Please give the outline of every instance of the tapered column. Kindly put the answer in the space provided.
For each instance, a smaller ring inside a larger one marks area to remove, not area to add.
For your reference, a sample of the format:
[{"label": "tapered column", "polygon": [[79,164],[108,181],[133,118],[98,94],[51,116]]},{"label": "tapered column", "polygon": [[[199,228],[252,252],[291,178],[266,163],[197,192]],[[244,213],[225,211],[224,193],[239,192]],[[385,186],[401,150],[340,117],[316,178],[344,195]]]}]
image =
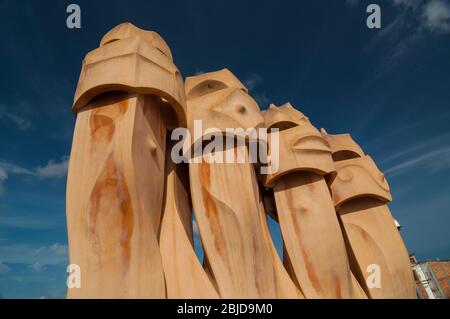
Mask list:
[{"label": "tapered column", "polygon": [[278,253],[274,244],[270,233],[266,210],[264,206],[263,200],[261,197],[260,204],[260,217],[262,225],[263,234],[266,242],[268,243],[272,256],[276,270],[277,283],[277,294],[278,298],[290,298],[288,299],[297,298],[306,298],[302,292],[294,282],[295,277],[291,277],[288,271],[279,257]]},{"label": "tapered column", "polygon": [[[262,177],[266,187],[273,187],[278,218],[285,246],[287,268],[291,271],[299,287],[307,298],[350,298],[357,297],[358,293],[354,291],[352,279],[344,241],[328,188],[326,178],[330,179],[334,178],[334,165],[331,155],[331,151],[326,142],[303,114],[295,110],[290,104],[286,104],[281,107],[272,106],[264,113],[266,128],[279,128],[279,146],[269,144],[272,159],[279,158],[279,163],[276,171]],[[279,156],[274,156],[277,151]]]},{"label": "tapered column", "polygon": [[[268,240],[260,214],[262,207],[254,167],[249,161],[249,153],[246,145],[234,145],[225,149],[212,149],[204,147],[196,140],[193,147],[202,150],[208,155],[223,159],[226,162],[210,161],[197,157],[199,161],[190,163],[190,181],[194,210],[205,252],[208,261],[207,266],[222,298],[253,298],[300,297],[301,295],[289,279],[286,272],[282,275],[275,259],[274,252]],[[191,134],[195,136],[194,121],[201,120],[204,132],[208,129],[209,134],[218,133],[225,133],[227,128],[241,128],[245,130],[258,127],[264,122],[258,105],[247,93],[246,88],[227,69],[186,79],[186,90],[188,101],[188,124]],[[240,155],[244,162],[227,162],[227,152],[234,160]]]},{"label": "tapered column", "polygon": [[407,251],[387,205],[392,199],[387,181],[372,159],[364,153],[348,134],[336,135],[330,135],[323,131],[323,135],[330,144],[337,169],[337,176],[331,185],[334,203],[344,232],[352,268],[358,280],[370,298],[416,298],[415,285]]},{"label": "tapered column", "polygon": [[190,203],[188,165],[175,165],[171,157],[171,150],[174,142],[168,144],[166,160],[165,202],[160,237],[160,247],[167,289],[167,297],[183,299],[194,298],[200,299],[205,298],[218,298],[218,293],[196,255],[193,244],[192,209]]},{"label": "tapered column", "polygon": [[77,115],[67,181],[67,217],[70,263],[79,265],[81,272],[81,288],[70,288],[67,297],[76,298],[162,298],[167,296],[160,250],[158,245],[164,189],[164,161],[168,126],[185,125],[184,111],[185,107],[183,82],[179,73],[172,61],[170,50],[162,38],[156,33],[139,29],[130,24],[122,24],[107,33],[101,42],[100,47],[86,54],[75,97],[73,109]]}]

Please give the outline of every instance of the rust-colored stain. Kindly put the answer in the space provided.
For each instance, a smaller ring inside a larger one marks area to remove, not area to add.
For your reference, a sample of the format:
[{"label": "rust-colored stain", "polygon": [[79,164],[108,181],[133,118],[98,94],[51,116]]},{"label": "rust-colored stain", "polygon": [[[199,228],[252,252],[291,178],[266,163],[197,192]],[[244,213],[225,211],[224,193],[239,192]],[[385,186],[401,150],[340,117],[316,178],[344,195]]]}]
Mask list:
[{"label": "rust-colored stain", "polygon": [[308,276],[309,280],[311,283],[315,291],[321,295],[323,294],[322,291],[320,284],[314,269],[315,268],[308,256],[303,245],[301,243],[300,245],[301,249],[301,253],[303,257],[304,262]]},{"label": "rust-colored stain", "polygon": [[127,99],[125,99],[121,101],[118,104],[118,106],[120,114],[121,115],[125,114],[127,112],[129,104],[129,100]]},{"label": "rust-colored stain", "polygon": [[307,184],[308,190],[312,193],[314,193],[316,188],[314,184],[314,182],[310,181],[312,182],[310,182]]},{"label": "rust-colored stain", "polygon": [[125,269],[128,269],[131,255],[131,239],[133,231],[134,221],[130,195],[123,174],[116,161],[113,154],[111,153],[105,163],[104,168],[94,186],[90,196],[90,208],[88,214],[88,229],[90,234],[96,238],[97,236],[97,229],[98,215],[100,212],[100,204],[102,200],[108,203],[107,207],[114,209],[114,203],[116,203],[118,209],[121,214],[121,223],[122,231],[120,243],[123,252]]},{"label": "rust-colored stain", "polygon": [[[218,210],[216,205],[215,200],[211,195],[209,191],[210,187],[210,165],[203,160],[200,164],[200,180],[202,196],[203,201],[205,209],[205,217],[209,220],[209,224],[212,229],[212,233],[214,234],[214,242],[215,246],[219,253],[223,258],[227,258],[228,256],[225,245],[224,246],[225,239],[222,228],[220,226],[220,222],[218,214]],[[229,266],[229,263],[225,263]]]},{"label": "rust-colored stain", "polygon": [[[302,242],[301,241],[301,237],[302,231],[297,218],[297,211],[300,211],[301,214],[303,210],[304,211],[309,211],[305,206],[300,209],[296,207],[299,206],[294,204],[294,199],[293,192],[290,188],[283,191],[286,194],[289,213],[291,216],[290,220],[292,220],[293,226],[296,234],[298,234],[299,245],[303,259],[306,270],[309,280],[313,287],[316,292],[322,294],[322,289],[319,281],[314,269],[314,266],[310,260],[308,255]],[[283,213],[280,209],[279,214]],[[300,280],[300,278],[296,278]]]},{"label": "rust-colored stain", "polygon": [[336,285],[335,294],[335,296],[334,297],[339,299],[342,298],[341,286],[340,283],[339,276],[334,270],[333,272],[333,279]]},{"label": "rust-colored stain", "polygon": [[115,104],[106,106],[98,107],[91,110],[90,123],[91,135],[95,144],[105,144],[110,143],[112,139],[115,132],[115,121],[128,111],[128,98]]},{"label": "rust-colored stain", "polygon": [[205,199],[206,214],[208,218],[210,214],[209,208],[217,214],[217,209],[214,203],[210,198],[208,189],[210,188],[210,168],[209,164],[204,161],[200,164],[200,179],[202,190],[202,194]]},{"label": "rust-colored stain", "polygon": [[260,266],[258,265],[256,255],[260,250],[258,246],[256,237],[253,232],[252,237],[252,241],[253,251],[255,252],[255,256],[253,256],[253,265],[255,277],[254,276],[255,285],[256,289],[259,294],[261,294],[261,288],[259,282],[259,278],[258,274],[262,273],[262,270]]},{"label": "rust-colored stain", "polygon": [[367,232],[363,229],[359,227],[355,229],[358,229],[360,234],[361,234],[363,240],[367,242],[367,241],[371,240],[370,239]]},{"label": "rust-colored stain", "polygon": [[[293,187],[284,189],[284,193],[286,194],[287,199],[287,203],[289,210],[290,214],[294,217],[291,218],[294,220],[295,224],[294,226],[297,234],[300,230],[300,228],[297,223],[298,221],[296,217],[297,213],[302,214],[306,214],[311,213],[311,211],[309,207],[301,202],[295,195],[295,190],[296,186]],[[309,184],[308,187],[309,189]]]},{"label": "rust-colored stain", "polygon": [[298,223],[297,212],[301,214],[307,213],[308,212],[308,208],[303,206],[299,203],[294,203],[294,197],[293,192],[289,189],[288,189],[284,191],[284,192],[286,196],[286,199],[288,207],[290,219],[291,220],[296,234],[300,234],[301,231],[300,226]]},{"label": "rust-colored stain", "polygon": [[131,257],[131,240],[133,232],[134,224],[134,219],[132,206],[129,191],[122,171],[117,169],[118,186],[116,189],[119,202],[120,210],[122,214],[122,226],[121,243],[125,266],[125,269],[128,269]]},{"label": "rust-colored stain", "polygon": [[96,235],[96,230],[98,213],[100,208],[100,201],[103,199],[110,198],[113,189],[117,187],[117,182],[115,176],[115,171],[113,155],[111,154],[106,161],[104,167],[95,184],[91,193],[90,198],[90,209],[88,213],[88,228],[91,235]]},{"label": "rust-colored stain", "polygon": [[102,142],[107,143],[111,141],[115,130],[114,122],[113,119],[107,116],[99,114],[94,110],[90,118],[91,135],[95,144]]}]

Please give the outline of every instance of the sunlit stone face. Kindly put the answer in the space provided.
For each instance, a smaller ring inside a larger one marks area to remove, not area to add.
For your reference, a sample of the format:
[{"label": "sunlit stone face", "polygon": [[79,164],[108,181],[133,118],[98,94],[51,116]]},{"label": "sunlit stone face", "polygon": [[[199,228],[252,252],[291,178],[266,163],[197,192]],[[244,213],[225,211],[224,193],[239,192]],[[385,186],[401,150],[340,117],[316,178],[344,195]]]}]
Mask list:
[{"label": "sunlit stone face", "polygon": [[269,153],[279,152],[278,158],[280,159],[278,171],[265,177],[265,183],[267,186],[272,185],[277,178],[285,174],[296,171],[307,171],[314,172],[320,175],[326,175],[334,172],[334,165],[331,154],[331,150],[327,142],[316,128],[309,122],[308,118],[300,112],[296,110],[288,103],[280,107],[271,106],[264,114],[266,126],[279,129],[279,145],[275,146],[271,144],[271,139],[269,139]]},{"label": "sunlit stone face", "polygon": [[378,168],[370,156],[365,156],[363,157],[350,159],[336,162],[337,176],[331,186],[333,199],[335,204],[337,207],[349,200],[360,197],[371,197],[387,202],[392,200],[389,187],[384,175]]}]

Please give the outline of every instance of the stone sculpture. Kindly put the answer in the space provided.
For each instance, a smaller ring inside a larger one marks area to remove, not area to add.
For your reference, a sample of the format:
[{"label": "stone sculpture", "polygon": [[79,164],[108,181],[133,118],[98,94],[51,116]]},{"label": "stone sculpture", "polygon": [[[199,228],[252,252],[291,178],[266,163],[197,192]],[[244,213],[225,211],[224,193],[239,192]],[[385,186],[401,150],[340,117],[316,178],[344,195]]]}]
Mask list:
[{"label": "stone sculpture", "polygon": [[[98,48],[88,53],[84,59],[73,105],[76,120],[67,181],[67,220],[70,262],[81,268],[81,287],[72,287],[67,291],[70,298],[415,298],[414,284],[405,247],[386,205],[391,199],[388,185],[374,163],[348,135],[331,135],[317,130],[304,115],[288,104],[262,111],[243,84],[227,69],[189,77],[184,81],[174,62],[169,46],[157,33],[139,29],[128,22],[114,28],[103,37]],[[175,143],[171,134],[180,128],[195,138],[184,144],[180,154],[188,163],[173,161]],[[280,259],[270,234],[267,214],[279,222],[284,246],[284,257]],[[367,283],[366,268],[373,263],[381,268],[381,288],[372,289]],[[277,157],[268,156],[269,162],[254,160],[250,144],[255,141],[260,149],[277,152]],[[195,253],[193,215],[197,220],[199,238],[204,250],[204,260],[200,261]],[[248,133],[262,128],[279,130],[268,133],[277,140]],[[277,169],[262,175],[258,169],[270,166],[275,160]],[[195,134],[197,120],[204,128],[200,137]],[[223,147],[212,147],[204,141],[222,142]],[[228,129],[237,129],[232,135]]]}]

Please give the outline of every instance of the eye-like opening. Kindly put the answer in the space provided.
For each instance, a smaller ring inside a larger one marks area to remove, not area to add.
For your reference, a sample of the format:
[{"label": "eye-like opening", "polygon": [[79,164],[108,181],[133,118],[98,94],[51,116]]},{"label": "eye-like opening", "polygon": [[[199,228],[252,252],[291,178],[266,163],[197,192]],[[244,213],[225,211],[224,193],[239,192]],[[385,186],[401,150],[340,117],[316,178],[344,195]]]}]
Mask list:
[{"label": "eye-like opening", "polygon": [[158,51],[162,53],[164,56],[169,57],[164,51],[157,47],[155,47]]},{"label": "eye-like opening", "polygon": [[243,105],[238,105],[237,108],[237,112],[241,114],[245,114],[247,110],[245,106]]},{"label": "eye-like opening", "polygon": [[118,38],[113,38],[108,41],[103,43],[103,46],[119,40],[121,39]]},{"label": "eye-like opening", "polygon": [[361,157],[360,155],[355,152],[348,150],[343,150],[341,151],[340,151],[333,153],[332,157],[335,162],[340,161],[356,158]]},{"label": "eye-like opening", "polygon": [[286,130],[294,127],[298,126],[298,124],[293,122],[287,121],[281,121],[283,122],[278,122],[272,125],[268,128],[269,130],[273,128],[275,128],[279,130],[280,131]]},{"label": "eye-like opening", "polygon": [[188,96],[188,98],[194,98],[208,94],[214,92],[227,88],[228,86],[224,83],[220,81],[212,80],[208,80],[202,82],[189,91]]},{"label": "eye-like opening", "polygon": [[[111,38],[111,39],[103,43],[102,46],[112,43],[123,39],[119,38]],[[161,48],[157,47],[154,47],[165,56],[169,58],[171,57],[169,56],[168,56],[166,52],[164,52]]]}]

